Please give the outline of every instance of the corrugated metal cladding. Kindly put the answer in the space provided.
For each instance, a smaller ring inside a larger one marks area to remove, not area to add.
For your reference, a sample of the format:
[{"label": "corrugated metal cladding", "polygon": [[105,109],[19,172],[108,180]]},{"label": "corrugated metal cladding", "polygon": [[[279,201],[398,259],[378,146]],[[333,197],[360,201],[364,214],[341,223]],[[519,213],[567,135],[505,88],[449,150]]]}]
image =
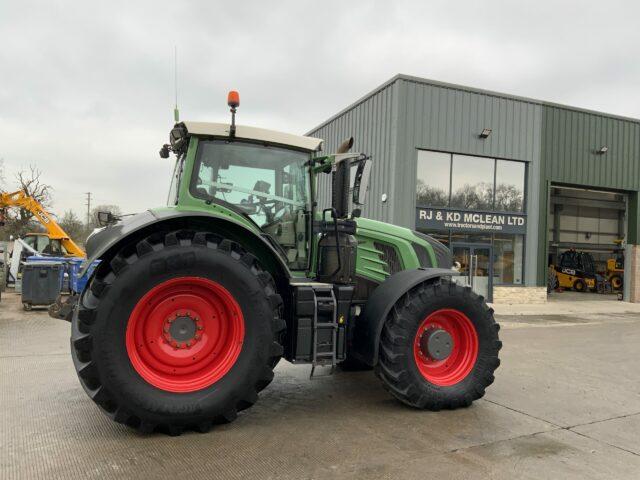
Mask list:
[{"label": "corrugated metal cladding", "polygon": [[[544,105],[542,125],[543,133],[543,147],[542,156],[544,177],[548,180],[554,182],[622,190],[640,190],[640,121],[628,120],[590,112],[568,110],[560,107]],[[595,153],[603,146],[609,147],[606,154]]]},{"label": "corrugated metal cladding", "polygon": [[[436,84],[419,79],[400,77],[398,81],[399,87],[397,174],[396,180],[400,196],[394,200],[404,207],[398,207],[398,214],[394,219],[397,224],[412,226],[415,219],[415,185],[417,149],[438,150],[448,152],[534,162],[539,158],[541,126],[541,106],[532,102],[513,99],[491,93],[479,93],[460,87]],[[478,137],[484,128],[492,128],[492,133],[486,140]]]},{"label": "corrugated metal cladding", "polygon": [[[415,184],[417,149],[440,150],[450,152],[528,161],[533,162],[540,157],[541,105],[488,92],[477,92],[466,88],[399,75],[307,134],[325,139],[325,152],[331,152],[348,136],[353,135],[355,139],[354,150],[372,154],[374,163],[369,198],[362,215],[412,228],[415,221]],[[321,204],[328,205],[329,182],[325,177],[321,183]],[[478,137],[483,128],[492,128],[492,134],[485,141]],[[382,194],[387,194],[387,202],[381,200]]]},{"label": "corrugated metal cladding", "polygon": [[[624,191],[629,192],[629,208],[627,214],[627,242],[635,244],[639,241],[640,231],[638,227],[640,220],[637,209],[638,195],[640,188],[640,121],[554,105],[545,104],[543,108],[542,125],[541,178],[539,200],[541,210],[546,211],[548,207],[549,184],[554,183]],[[538,284],[543,284],[546,277],[546,252],[548,237],[546,216],[541,216],[539,221],[538,244]],[[604,146],[608,148],[605,154],[596,153]]]},{"label": "corrugated metal cladding", "polygon": [[[392,113],[394,101],[395,89],[393,84],[389,84],[324,124],[307,134],[326,140],[323,149],[325,153],[334,153],[341,142],[350,136],[354,136],[354,145],[351,151],[373,154],[373,163],[367,203],[363,210],[363,216],[389,222],[392,221],[388,203],[380,202],[381,194],[386,193],[391,197],[389,176],[394,168],[395,131],[392,122]],[[330,175],[320,175],[319,184],[319,205],[324,208],[330,206]]]},{"label": "corrugated metal cladding", "polygon": [[[397,75],[377,89],[308,133],[326,139],[326,152],[332,152],[342,140],[352,134],[355,138],[355,150],[372,154],[374,163],[370,196],[363,215],[407,227],[415,226],[415,197],[417,150],[422,149],[523,161],[528,162],[526,211],[528,218],[525,259],[525,283],[544,285],[546,281],[547,233],[547,200],[549,184],[556,183],[629,192],[628,241],[637,242],[640,235],[640,121],[493,92],[403,75]],[[323,184],[324,205],[328,204],[328,183],[325,177]],[[479,134],[485,128],[493,129],[488,139],[480,139]],[[595,153],[603,146],[609,147],[605,155]],[[383,204],[381,197],[385,192],[389,199]]]}]

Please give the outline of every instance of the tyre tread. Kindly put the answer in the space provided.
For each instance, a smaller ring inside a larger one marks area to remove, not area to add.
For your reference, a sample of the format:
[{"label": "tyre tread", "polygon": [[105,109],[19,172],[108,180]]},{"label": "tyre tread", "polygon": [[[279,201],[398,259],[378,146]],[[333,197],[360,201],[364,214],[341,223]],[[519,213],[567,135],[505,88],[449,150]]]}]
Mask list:
[{"label": "tyre tread", "polygon": [[[441,280],[436,282],[425,282],[406,292],[396,303],[389,313],[383,326],[380,342],[378,362],[374,370],[376,374],[382,381],[384,386],[394,397],[411,406],[434,411],[466,407],[483,396],[487,387],[493,383],[495,377],[493,373],[500,364],[498,353],[503,343],[498,339],[499,324],[495,322],[492,309],[487,306],[483,297],[474,293],[470,288],[461,286],[453,282]],[[425,387],[416,385],[407,367],[408,363],[414,361],[411,355],[406,354],[407,343],[412,341],[415,326],[412,320],[431,299],[444,297],[463,298],[474,305],[477,311],[483,312],[482,322],[489,327],[485,330],[490,336],[487,343],[489,354],[482,357],[483,369],[473,376],[473,383],[464,393],[452,394],[444,389],[450,387],[440,387],[425,381]]]},{"label": "tyre tread", "polygon": [[[254,255],[245,251],[240,244],[210,232],[180,230],[168,232],[161,237],[156,233],[137,242],[133,251],[120,251],[94,275],[79,302],[72,325],[71,346],[73,362],[82,386],[89,396],[116,422],[135,428],[142,433],[162,432],[172,436],[180,435],[184,430],[208,431],[213,424],[228,423],[236,419],[238,411],[251,407],[258,399],[258,393],[272,381],[274,376],[273,368],[283,354],[283,338],[286,324],[282,316],[282,298],[277,292],[276,284],[270,273],[263,269]],[[248,387],[244,395],[226,412],[214,418],[198,421],[188,425],[145,420],[130,413],[125,405],[119,405],[115,397],[103,386],[96,368],[91,359],[91,352],[93,348],[92,329],[100,299],[119,275],[129,266],[145,255],[157,250],[190,244],[221,251],[227,252],[230,257],[242,264],[257,278],[273,310],[273,318],[270,323],[274,339],[269,348],[269,359],[257,381]]]}]

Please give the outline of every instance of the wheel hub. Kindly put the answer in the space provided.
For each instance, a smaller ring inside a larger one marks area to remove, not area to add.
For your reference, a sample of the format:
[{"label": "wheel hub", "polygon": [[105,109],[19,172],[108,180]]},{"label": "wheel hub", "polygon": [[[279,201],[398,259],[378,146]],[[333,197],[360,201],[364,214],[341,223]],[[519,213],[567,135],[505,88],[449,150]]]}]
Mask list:
[{"label": "wheel hub", "polygon": [[473,369],[478,356],[479,341],[474,324],[465,313],[453,308],[445,308],[431,312],[419,325],[414,338],[413,349],[414,357],[419,373],[430,383],[441,386],[449,386],[457,384],[467,377]]},{"label": "wheel hub", "polygon": [[195,343],[201,339],[203,329],[201,320],[194,314],[188,310],[183,312],[177,312],[168,316],[165,321],[163,327],[163,336],[165,343],[168,343],[175,348],[191,348]]},{"label": "wheel hub", "polygon": [[172,392],[191,392],[207,387],[219,380],[232,368],[242,349],[244,334],[244,321],[241,308],[231,293],[218,283],[201,277],[177,277],[158,284],[147,292],[138,302],[131,313],[127,327],[126,340],[127,352],[134,368],[142,378],[155,387]]},{"label": "wheel hub", "polygon": [[449,357],[453,349],[453,340],[451,334],[445,330],[438,328],[428,328],[423,334],[420,339],[420,350],[422,354],[434,360],[443,360]]}]

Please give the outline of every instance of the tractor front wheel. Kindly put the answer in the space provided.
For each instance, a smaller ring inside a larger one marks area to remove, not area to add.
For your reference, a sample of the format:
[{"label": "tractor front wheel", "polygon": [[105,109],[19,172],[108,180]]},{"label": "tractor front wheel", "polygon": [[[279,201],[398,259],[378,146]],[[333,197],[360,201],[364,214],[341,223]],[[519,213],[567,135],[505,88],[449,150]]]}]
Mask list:
[{"label": "tractor front wheel", "polygon": [[473,401],[482,397],[486,389],[494,380],[494,372],[500,363],[498,353],[502,345],[498,336],[499,326],[493,318],[493,312],[480,297],[468,288],[446,281],[433,284],[425,283],[410,290],[398,301],[387,318],[382,332],[376,373],[390,393],[403,402],[414,407],[431,410],[450,409],[469,406]]},{"label": "tractor front wheel", "polygon": [[282,353],[281,339],[285,324],[281,317],[282,299],[277,293],[273,277],[262,268],[256,258],[236,243],[207,232],[177,231],[154,234],[122,250],[99,270],[81,297],[72,321],[72,358],[82,385],[90,397],[114,420],[146,432],[159,431],[175,435],[186,429],[206,431],[212,424],[233,421],[239,411],[255,404],[258,392],[267,386],[273,378],[273,368]]}]

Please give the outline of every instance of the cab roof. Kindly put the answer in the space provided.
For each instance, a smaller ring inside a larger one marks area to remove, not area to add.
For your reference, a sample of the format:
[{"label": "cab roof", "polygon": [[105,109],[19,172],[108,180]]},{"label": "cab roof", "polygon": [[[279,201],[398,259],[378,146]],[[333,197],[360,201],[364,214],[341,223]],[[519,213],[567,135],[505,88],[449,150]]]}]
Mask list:
[{"label": "cab roof", "polygon": [[[240,125],[236,125],[235,138],[264,142],[278,145],[289,146],[308,151],[317,151],[321,149],[323,140],[317,138],[290,134],[276,131],[253,127]],[[202,122],[185,121],[181,123],[186,127],[189,134],[222,137],[229,137],[230,125],[224,123]]]}]

